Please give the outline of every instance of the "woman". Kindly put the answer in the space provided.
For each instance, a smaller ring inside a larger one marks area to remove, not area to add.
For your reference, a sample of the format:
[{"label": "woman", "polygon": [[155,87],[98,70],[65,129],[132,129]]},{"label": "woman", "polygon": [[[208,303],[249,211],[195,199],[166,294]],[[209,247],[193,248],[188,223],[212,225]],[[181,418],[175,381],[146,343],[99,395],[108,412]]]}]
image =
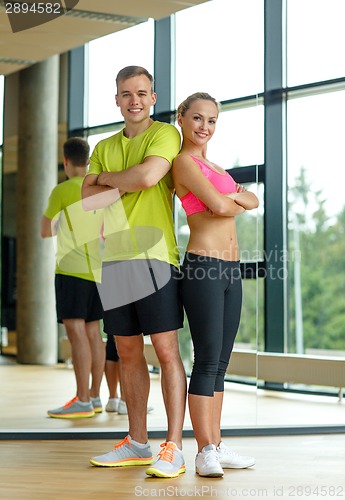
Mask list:
[{"label": "woman", "polygon": [[177,194],[187,215],[190,236],[182,269],[182,298],[189,322],[194,349],[194,363],[188,393],[188,404],[195,437],[198,445],[198,452],[196,456],[196,471],[200,476],[219,477],[224,475],[223,468],[245,468],[255,464],[254,458],[241,456],[229,449],[221,440],[220,424],[224,390],[224,378],[239,325],[242,297],[242,289],[239,260],[239,251],[236,234],[235,216],[258,206],[258,198],[236,183],[228,173],[208,160],[206,156],[207,144],[214,134],[219,111],[217,101],[207,93],[195,93],[187,98],[178,108],[178,123],[182,130],[183,140],[181,151],[174,161],[172,170]]}]

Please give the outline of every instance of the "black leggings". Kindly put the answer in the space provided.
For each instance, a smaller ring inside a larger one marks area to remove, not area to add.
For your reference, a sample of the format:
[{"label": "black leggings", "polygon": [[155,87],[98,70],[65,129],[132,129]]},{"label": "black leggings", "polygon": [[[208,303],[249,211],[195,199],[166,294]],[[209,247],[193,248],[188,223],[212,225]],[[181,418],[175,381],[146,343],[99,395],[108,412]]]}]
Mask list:
[{"label": "black leggings", "polygon": [[224,392],[224,378],[239,325],[242,302],[242,285],[239,261],[226,261],[209,257],[201,256],[187,252],[181,269],[182,277],[182,298],[188,319],[194,348],[194,362],[188,392],[192,394],[207,396],[213,396],[215,392]]},{"label": "black leggings", "polygon": [[116,346],[115,339],[114,335],[110,334],[107,335],[106,352],[106,360],[117,362],[119,358]]}]

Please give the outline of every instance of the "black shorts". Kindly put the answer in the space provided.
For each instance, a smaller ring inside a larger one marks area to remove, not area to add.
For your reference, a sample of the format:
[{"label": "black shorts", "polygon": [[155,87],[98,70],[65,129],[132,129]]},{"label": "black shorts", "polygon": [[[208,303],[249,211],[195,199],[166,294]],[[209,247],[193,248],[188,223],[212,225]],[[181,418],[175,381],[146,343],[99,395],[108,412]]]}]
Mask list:
[{"label": "black shorts", "polygon": [[[122,336],[133,336],[142,334],[146,335],[180,329],[183,325],[183,311],[180,294],[180,274],[178,269],[170,264],[155,260],[149,261],[134,261],[118,263],[107,262],[103,264],[102,275],[102,288],[101,297],[103,305],[104,333]],[[118,304],[122,301],[123,305],[112,307],[111,298]],[[124,264],[118,269],[116,268],[117,264]],[[136,299],[142,294],[143,298]],[[134,300],[127,300],[132,296]]]},{"label": "black shorts", "polygon": [[112,335],[108,335],[107,337],[106,350],[106,360],[117,362],[119,358],[115,342],[115,337]]},{"label": "black shorts", "polygon": [[56,309],[58,322],[61,323],[66,319],[84,319],[87,323],[102,319],[103,313],[102,306],[97,288],[95,282],[71,276],[56,274],[55,279]]}]

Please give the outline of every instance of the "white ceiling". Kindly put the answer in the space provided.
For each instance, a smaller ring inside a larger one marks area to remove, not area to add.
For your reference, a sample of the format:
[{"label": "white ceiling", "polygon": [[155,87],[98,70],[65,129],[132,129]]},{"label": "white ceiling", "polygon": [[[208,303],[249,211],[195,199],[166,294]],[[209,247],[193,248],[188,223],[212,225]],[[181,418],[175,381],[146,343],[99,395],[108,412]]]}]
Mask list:
[{"label": "white ceiling", "polygon": [[[68,0],[64,0],[57,2],[45,0],[44,4],[60,3],[64,7],[75,5],[69,12],[41,25],[30,27],[39,18],[33,13],[21,14],[21,18],[12,19],[12,23],[18,30],[12,28],[5,6],[6,0],[0,0],[0,74],[7,75],[47,58],[55,54],[62,53],[82,45],[94,39],[129,27],[142,22],[149,18],[160,19],[178,11],[187,8],[203,3],[210,0]],[[34,3],[38,4],[38,0],[25,0],[26,4]]]}]

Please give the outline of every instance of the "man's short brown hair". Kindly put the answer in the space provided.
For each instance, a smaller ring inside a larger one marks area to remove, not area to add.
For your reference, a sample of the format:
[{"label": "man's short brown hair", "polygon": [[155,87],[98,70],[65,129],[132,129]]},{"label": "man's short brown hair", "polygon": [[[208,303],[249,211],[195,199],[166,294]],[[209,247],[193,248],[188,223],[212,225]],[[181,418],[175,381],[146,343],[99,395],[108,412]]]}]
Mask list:
[{"label": "man's short brown hair", "polygon": [[127,66],[120,70],[116,78],[116,84],[118,88],[118,86],[120,82],[136,76],[140,76],[142,75],[146,76],[149,80],[151,85],[151,89],[153,93],[154,91],[154,81],[153,77],[144,67],[138,66]]},{"label": "man's short brown hair", "polygon": [[73,166],[80,167],[86,167],[89,161],[90,149],[88,142],[84,139],[79,137],[71,137],[64,143],[63,148],[64,157],[70,161]]}]

